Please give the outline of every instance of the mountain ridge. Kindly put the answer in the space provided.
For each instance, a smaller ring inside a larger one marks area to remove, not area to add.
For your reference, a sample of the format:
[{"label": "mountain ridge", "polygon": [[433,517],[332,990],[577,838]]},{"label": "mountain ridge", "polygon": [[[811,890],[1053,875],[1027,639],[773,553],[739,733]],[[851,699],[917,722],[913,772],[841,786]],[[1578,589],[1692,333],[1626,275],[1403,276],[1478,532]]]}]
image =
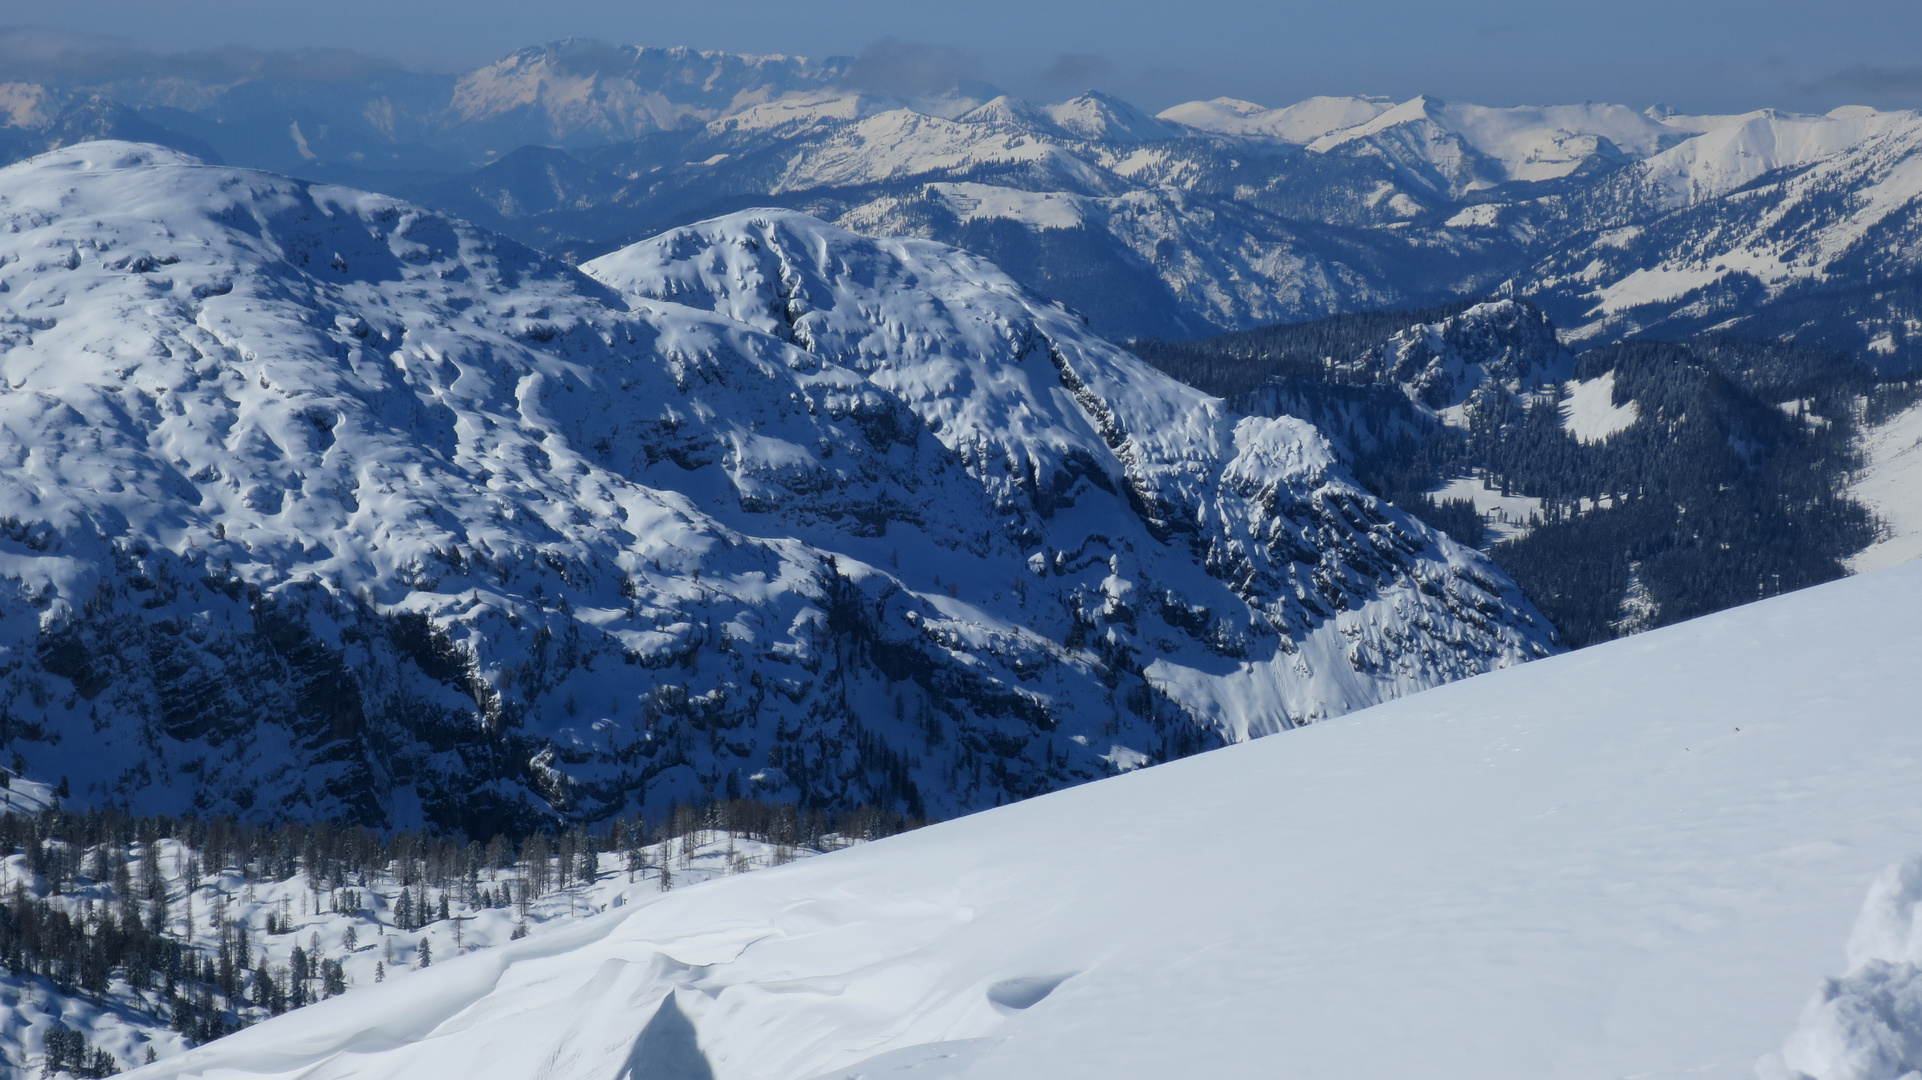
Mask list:
[{"label": "mountain ridge", "polygon": [[826,805],[885,804],[918,815],[961,812],[1318,719],[1467,673],[1556,651],[1551,628],[1485,560],[1354,487],[1307,424],[1244,418],[1154,372],[974,256],[922,241],[871,241],[788,211],[751,212],[663,236],[629,255],[623,293],[536,252],[388,197],[196,162],[156,147],[94,141],[0,170],[0,210],[11,226],[0,267],[7,478],[0,549],[16,592],[6,605],[5,737],[35,768],[73,775],[81,800],[492,831],[740,793]]},{"label": "mountain ridge", "polygon": [[[288,78],[246,62],[216,81],[213,67],[157,82],[153,62],[131,63],[125,77],[11,84],[0,119],[0,156],[27,155],[79,136],[50,127],[50,101],[95,97],[115,116],[87,121],[86,134],[147,139],[242,164],[400,194],[580,262],[683,223],[774,202],[859,228],[916,235],[973,249],[1002,263],[1026,284],[1087,314],[1108,336],[1190,337],[1358,310],[1426,305],[1486,293],[1514,281],[1586,340],[1612,341],[1676,320],[1662,306],[1695,288],[1685,333],[1744,317],[1756,333],[1842,347],[1890,371],[1917,363],[1904,328],[1910,305],[1857,299],[1806,302],[1891,281],[1887,268],[1839,262],[1785,293],[1776,277],[1679,281],[1632,318],[1584,317],[1570,307],[1581,288],[1570,273],[1619,249],[1627,230],[1670,229],[1665,220],[1744,223],[1747,187],[1766,175],[1859,157],[1920,123],[1913,113],[1844,106],[1819,117],[1772,110],[1704,116],[1607,104],[1489,107],[1435,99],[1316,98],[1275,109],[1232,98],[1175,105],[1156,117],[1096,91],[1056,104],[1018,102],[982,85],[895,87],[863,59],[764,57],[566,40],[520,50],[471,73],[441,77],[290,61]],[[1073,222],[1019,210],[1047,199],[1094,200]],[[1828,181],[1867,191],[1872,167],[1824,168]],[[1673,263],[1693,256],[1651,250],[1632,259]],[[960,201],[931,189],[970,184]],[[546,169],[526,169],[529,154],[548,155]],[[1097,278],[1121,283],[1105,297]]]}]

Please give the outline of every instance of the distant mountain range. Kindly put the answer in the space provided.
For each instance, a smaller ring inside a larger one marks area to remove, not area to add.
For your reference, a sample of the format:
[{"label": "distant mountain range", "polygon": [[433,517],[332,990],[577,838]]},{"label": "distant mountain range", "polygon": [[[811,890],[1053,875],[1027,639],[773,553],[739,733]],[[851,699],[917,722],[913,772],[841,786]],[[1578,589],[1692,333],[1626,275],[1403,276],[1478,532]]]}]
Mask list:
[{"label": "distant mountain range", "polygon": [[1042,106],[974,86],[909,97],[869,84],[855,60],[744,56],[566,40],[519,51],[466,75],[428,75],[346,64],[237,62],[210,72],[128,64],[107,73],[24,72],[0,90],[0,150],[16,158],[88,137],[135,138],[234,163],[390,191],[582,261],[695,219],[773,203],[873,234],[911,234],[985,254],[1026,285],[1068,304],[1108,337],[1189,338],[1272,323],[1506,291],[1538,302],[1575,341],[1730,330],[1840,348],[1887,372],[1918,365],[1917,208],[1922,117],[1855,107],[1815,117],[1773,111],[1706,117],[1601,104],[1496,109],[1434,99],[1318,98],[1276,109],[1228,98],[1178,105],[1155,116],[1099,92]]}]

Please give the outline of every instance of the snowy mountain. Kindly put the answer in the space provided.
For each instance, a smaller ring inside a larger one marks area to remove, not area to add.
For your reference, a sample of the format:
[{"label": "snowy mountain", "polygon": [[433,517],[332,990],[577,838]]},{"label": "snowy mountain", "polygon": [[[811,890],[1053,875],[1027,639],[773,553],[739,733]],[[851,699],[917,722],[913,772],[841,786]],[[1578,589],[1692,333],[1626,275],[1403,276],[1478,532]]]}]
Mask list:
[{"label": "snowy mountain", "polygon": [[1646,157],[1681,139],[1677,133],[1642,113],[1617,105],[1496,108],[1450,103],[1424,96],[1401,103],[1354,127],[1331,131],[1308,143],[1309,150],[1324,154],[1340,149],[1377,154],[1455,197],[1510,181],[1535,182],[1560,179],[1579,172],[1604,172],[1627,160]]},{"label": "snowy mountain", "polygon": [[[1279,1061],[1302,1076],[1754,1078],[1758,1059],[1826,1080],[1895,1075],[1917,1067],[1914,999],[1878,990],[1912,985],[1914,870],[1877,875],[1914,854],[1922,815],[1912,795],[1922,736],[1912,718],[1922,673],[1911,661],[1922,626],[1922,567],[1911,564],[1402,699],[1292,736],[1238,746],[788,866],[643,900],[579,926],[350,993],[135,1073],[142,1078],[501,1076],[788,1078],[1273,1077]],[[1799,1010],[1813,998],[1811,1036],[1793,1039]],[[1851,1059],[1889,1063],[1882,1071],[1835,1068]]]},{"label": "snowy mountain", "polygon": [[932,182],[854,206],[839,215],[837,223],[871,236],[906,235],[932,238],[989,256],[1029,286],[1067,303],[1097,330],[1110,336],[1188,338],[1220,326],[1259,325],[1336,312],[1354,304],[1381,305],[1407,301],[1411,294],[1393,278],[1397,244],[1385,248],[1359,238],[1166,186],[1109,195],[1085,195],[1067,191],[1034,192],[1000,183]]},{"label": "snowy mountain", "polygon": [[818,63],[784,56],[749,56],[676,48],[621,47],[577,37],[524,49],[461,77],[454,85],[446,124],[486,129],[494,141],[582,146],[632,138],[643,133],[699,124],[786,96],[832,88],[845,73],[845,58]]},{"label": "snowy mountain", "polygon": [[1087,140],[1116,143],[1160,141],[1180,137],[1181,131],[1113,96],[1091,91],[1067,101],[1046,106],[1044,111],[1058,127],[1074,136]]},{"label": "snowy mountain", "polygon": [[1740,115],[1699,117],[1668,114],[1657,117],[1663,126],[1692,135],[1684,142],[1649,157],[1617,182],[1645,190],[1640,197],[1664,210],[1684,206],[1731,192],[1774,170],[1801,166],[1852,149],[1872,138],[1915,125],[1918,117],[1909,111],[1880,111],[1861,106],[1842,107],[1823,115],[1797,114],[1768,109]]},{"label": "snowy mountain", "polygon": [[0,407],[0,555],[15,598],[0,608],[5,739],[37,776],[71,775],[77,802],[491,831],[556,816],[592,820],[636,804],[742,794],[948,816],[1324,718],[1557,649],[1551,629],[1489,562],[1356,488],[1308,424],[1246,418],[1142,365],[977,257],[923,241],[872,241],[791,212],[747,212],[663,235],[579,271],[467,225],[379,195],[200,163],[155,147],[95,141],[0,170]]},{"label": "snowy mountain", "polygon": [[[968,111],[827,93],[778,98],[692,129],[579,154],[600,177],[597,189],[566,206],[542,207],[543,181],[491,167],[470,184],[510,194],[481,201],[455,189],[420,189],[419,196],[549,248],[590,256],[635,230],[774,199],[872,234],[914,234],[988,254],[1027,284],[1088,314],[1096,329],[1113,335],[1175,337],[1488,292],[1507,278],[1574,327],[1590,323],[1552,295],[1574,269],[1679,208],[1711,223],[1748,212],[1738,198],[1758,177],[1852,153],[1913,127],[1912,115],[1846,108],[1818,118],[1768,111],[1742,116],[1700,117],[1606,105],[1489,108],[1422,97],[1398,104],[1363,98],[1319,98],[1274,111],[1231,99],[1178,106],[1153,119],[1100,94],[1046,107],[999,96]],[[1907,302],[1859,340],[1839,344],[1858,352],[1908,314]],[[1701,225],[1708,256],[1730,255],[1727,230]],[[1874,200],[1867,176],[1846,180],[1853,198]],[[1591,328],[1605,340],[1635,330],[1633,321]],[[1828,284],[1862,284],[1852,268]]]},{"label": "snowy mountain", "polygon": [[1917,239],[1922,190],[1922,119],[1914,114],[1840,110],[1826,118],[1787,118],[1771,114],[1737,119],[1620,174],[1579,208],[1602,227],[1555,249],[1519,280],[1579,338],[1610,338],[1645,332],[1671,335],[1713,328],[1763,337],[1780,336],[1837,347],[1894,371],[1914,366],[1912,282],[1922,258]]},{"label": "snowy mountain", "polygon": [[[1914,364],[1904,340],[1922,305],[1894,238],[1833,234],[1788,208],[1826,199],[1849,217],[1902,219],[1899,175],[1869,160],[1916,130],[1916,115],[1849,106],[1818,117],[1771,110],[1707,117],[1603,103],[1494,107],[1431,98],[1317,97],[1275,109],[1231,97],[1179,104],[1154,116],[1099,91],[1052,103],[1018,101],[984,86],[892,89],[859,58],[752,56],[568,39],[523,49],[465,75],[422,75],[351,57],[234,55],[177,72],[149,58],[111,77],[57,79],[33,69],[0,86],[0,159],[20,158],[87,137],[139,139],[255,167],[393,192],[574,261],[585,261],[686,222],[776,204],[876,235],[912,234],[984,254],[1040,294],[1069,304],[1107,337],[1189,338],[1278,322],[1488,295],[1507,281],[1587,340],[1610,340],[1659,327],[1688,332],[1743,318],[1743,333],[1821,342],[1900,370]],[[1805,192],[1777,205],[1749,194],[1751,185],[1778,186],[1810,169]],[[1774,215],[1797,221],[1808,250],[1765,238]]]},{"label": "snowy mountain", "polygon": [[1271,109],[1243,100],[1225,97],[1176,105],[1156,114],[1159,119],[1218,134],[1236,136],[1263,136],[1289,143],[1306,145],[1330,133],[1347,130],[1367,123],[1395,106],[1388,98],[1316,96],[1296,104]]}]

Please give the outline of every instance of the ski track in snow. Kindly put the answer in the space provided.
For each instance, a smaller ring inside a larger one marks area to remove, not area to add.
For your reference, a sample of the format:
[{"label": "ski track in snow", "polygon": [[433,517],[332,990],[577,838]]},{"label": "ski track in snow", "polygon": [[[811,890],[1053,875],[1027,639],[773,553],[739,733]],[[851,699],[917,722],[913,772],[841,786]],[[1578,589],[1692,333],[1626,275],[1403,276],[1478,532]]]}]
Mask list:
[{"label": "ski track in snow", "polygon": [[644,900],[564,934],[512,945],[314,1006],[135,1074],[144,1078],[614,1077],[661,1075],[804,1080],[814,1077],[1273,1077],[1425,1076],[1445,1080],[1635,1077],[1745,1080],[1794,1028],[1799,1009],[1838,966],[1866,885],[1922,836],[1922,805],[1914,798],[1922,741],[1913,706],[1922,695],[1922,564],[1827,585],[1402,699],[1283,739],[1257,741],[789,866]]}]

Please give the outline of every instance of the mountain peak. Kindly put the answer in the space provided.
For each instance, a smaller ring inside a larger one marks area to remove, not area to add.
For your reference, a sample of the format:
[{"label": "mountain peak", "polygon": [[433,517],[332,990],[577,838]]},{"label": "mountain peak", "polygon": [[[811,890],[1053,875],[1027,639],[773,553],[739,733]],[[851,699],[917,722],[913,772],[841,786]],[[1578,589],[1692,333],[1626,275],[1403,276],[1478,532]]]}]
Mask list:
[{"label": "mountain peak", "polygon": [[1281,108],[1269,109],[1248,101],[1226,97],[1174,106],[1158,114],[1158,119],[1219,134],[1270,138],[1303,145],[1330,133],[1352,128],[1374,119],[1393,104],[1386,98],[1316,96]]},{"label": "mountain peak", "polygon": [[1042,109],[1058,127],[1078,137],[1097,141],[1126,142],[1160,141],[1180,137],[1180,131],[1163,123],[1128,102],[1100,91],[1090,90],[1074,98],[1046,106]]}]

